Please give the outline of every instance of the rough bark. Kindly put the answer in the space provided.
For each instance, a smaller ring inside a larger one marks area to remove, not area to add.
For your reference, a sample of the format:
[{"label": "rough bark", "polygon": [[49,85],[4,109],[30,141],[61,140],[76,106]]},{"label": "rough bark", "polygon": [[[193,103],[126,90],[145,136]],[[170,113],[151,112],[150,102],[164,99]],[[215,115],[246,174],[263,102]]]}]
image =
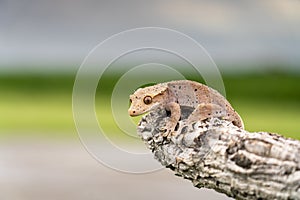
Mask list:
[{"label": "rough bark", "polygon": [[276,134],[264,132],[256,132],[252,133],[238,128],[229,122],[215,118],[190,124],[185,123],[186,118],[191,111],[190,108],[182,108],[182,115],[177,127],[176,133],[169,137],[164,137],[165,133],[164,126],[168,118],[169,113],[159,107],[158,109],[144,116],[140,122],[138,128],[138,133],[151,151],[154,153],[154,157],[164,166],[174,171],[176,175],[181,176],[186,179],[191,180],[195,187],[202,188],[200,187],[210,188],[234,198],[239,199],[300,199],[300,141],[285,138]]}]

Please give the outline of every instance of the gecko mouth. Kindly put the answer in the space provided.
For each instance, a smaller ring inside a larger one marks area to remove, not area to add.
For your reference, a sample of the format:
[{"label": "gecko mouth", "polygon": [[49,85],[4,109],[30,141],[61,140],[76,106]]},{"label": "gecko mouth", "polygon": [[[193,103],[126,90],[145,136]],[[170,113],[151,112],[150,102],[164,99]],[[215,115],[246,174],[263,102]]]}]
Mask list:
[{"label": "gecko mouth", "polygon": [[130,108],[128,110],[128,114],[133,117],[136,116],[137,116],[147,113],[152,110],[157,108],[159,105],[160,104],[155,103],[153,106],[146,109],[141,110],[137,109],[139,110],[134,110]]},{"label": "gecko mouth", "polygon": [[128,114],[132,117],[141,115],[146,113],[149,111],[142,111],[142,112],[135,110],[128,110]]}]

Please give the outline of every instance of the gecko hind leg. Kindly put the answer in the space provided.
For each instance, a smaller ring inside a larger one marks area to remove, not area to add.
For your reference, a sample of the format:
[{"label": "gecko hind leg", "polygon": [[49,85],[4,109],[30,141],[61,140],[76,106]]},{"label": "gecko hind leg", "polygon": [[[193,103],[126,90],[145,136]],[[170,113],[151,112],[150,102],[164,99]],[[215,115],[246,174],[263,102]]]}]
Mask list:
[{"label": "gecko hind leg", "polygon": [[226,109],[225,109],[220,106],[216,104],[208,103],[200,103],[190,115],[187,120],[188,123],[192,123],[197,121],[200,120],[202,121],[203,120],[214,117],[218,118],[222,118],[226,117]]}]

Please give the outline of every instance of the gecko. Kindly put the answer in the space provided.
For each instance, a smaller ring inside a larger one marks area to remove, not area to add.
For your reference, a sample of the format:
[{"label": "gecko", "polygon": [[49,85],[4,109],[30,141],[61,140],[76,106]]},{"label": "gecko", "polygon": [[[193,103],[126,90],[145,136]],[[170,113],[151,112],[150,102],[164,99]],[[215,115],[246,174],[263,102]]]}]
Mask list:
[{"label": "gecko", "polygon": [[244,125],[242,120],[238,113],[233,108],[229,102],[217,91],[203,84],[194,81],[186,80],[178,80],[158,84],[151,86],[137,89],[130,97],[130,102],[131,104],[128,110],[128,114],[131,116],[137,116],[148,112],[160,106],[170,112],[169,120],[167,121],[166,128],[167,135],[175,131],[178,122],[181,116],[181,106],[186,106],[194,108],[192,112],[187,119],[187,123],[192,123],[197,121],[215,117],[230,121],[237,127],[244,129]]}]

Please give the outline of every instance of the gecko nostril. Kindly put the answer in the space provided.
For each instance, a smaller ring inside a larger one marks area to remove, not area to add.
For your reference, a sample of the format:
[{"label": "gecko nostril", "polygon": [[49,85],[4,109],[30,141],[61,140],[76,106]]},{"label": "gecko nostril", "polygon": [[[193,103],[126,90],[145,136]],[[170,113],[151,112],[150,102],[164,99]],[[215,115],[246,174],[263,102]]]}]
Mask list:
[{"label": "gecko nostril", "polygon": [[133,111],[133,113],[136,113],[136,111]]}]

